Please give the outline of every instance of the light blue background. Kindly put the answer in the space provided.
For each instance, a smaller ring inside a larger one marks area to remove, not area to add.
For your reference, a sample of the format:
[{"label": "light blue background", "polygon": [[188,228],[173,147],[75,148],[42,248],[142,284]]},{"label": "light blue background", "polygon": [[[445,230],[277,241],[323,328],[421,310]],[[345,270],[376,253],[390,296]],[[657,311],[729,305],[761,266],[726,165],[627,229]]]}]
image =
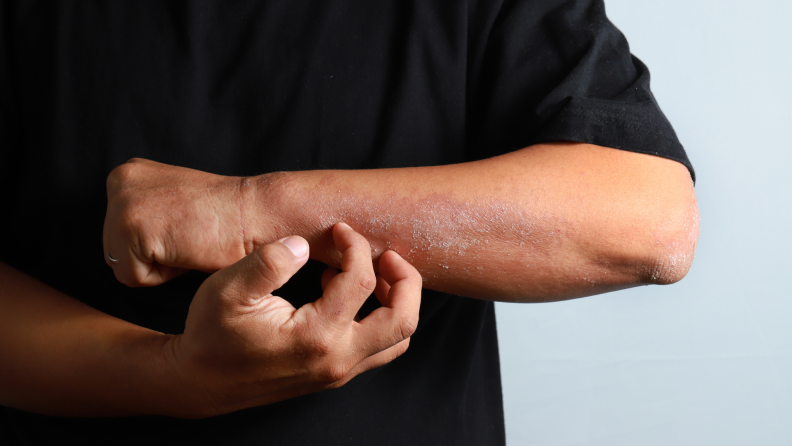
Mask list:
[{"label": "light blue background", "polygon": [[791,1],[637,0],[606,0],[609,17],[625,33],[633,51],[651,70],[653,91],[685,146],[697,172],[701,231],[694,265],[686,279],[676,285],[646,287],[566,302],[547,304],[497,304],[508,445],[699,446],[792,445],[792,295],[789,288],[792,247],[792,157],[789,134],[792,129],[792,7]]}]

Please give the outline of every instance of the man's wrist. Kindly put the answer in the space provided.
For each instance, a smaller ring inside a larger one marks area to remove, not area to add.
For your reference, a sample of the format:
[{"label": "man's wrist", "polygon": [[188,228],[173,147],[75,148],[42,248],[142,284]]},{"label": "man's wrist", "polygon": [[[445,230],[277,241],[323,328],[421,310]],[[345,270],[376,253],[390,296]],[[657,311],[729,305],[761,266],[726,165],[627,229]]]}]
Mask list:
[{"label": "man's wrist", "polygon": [[149,388],[153,389],[151,403],[153,414],[180,418],[195,419],[208,417],[224,413],[212,396],[209,380],[199,368],[192,366],[181,351],[179,345],[182,335],[162,335],[162,337],[149,345],[147,349],[153,365],[153,372],[150,376],[152,382]]},{"label": "man's wrist", "polygon": [[312,255],[319,237],[316,225],[310,224],[309,213],[311,208],[323,205],[319,203],[307,202],[300,183],[302,172],[274,172],[253,177],[241,178],[240,183],[240,201],[243,238],[247,254],[267,244],[292,235],[300,235],[308,240],[312,248]]},{"label": "man's wrist", "polygon": [[370,210],[363,208],[350,188],[343,180],[343,173],[338,171],[315,170],[311,171],[277,172],[248,178],[247,191],[242,201],[245,231],[249,238],[247,253],[266,244],[291,235],[299,235],[307,240],[311,247],[310,258],[329,265],[340,266],[341,255],[335,248],[331,230],[335,224],[341,222],[347,223],[367,237],[372,245],[372,256],[376,258],[391,247],[383,232],[373,233],[367,231],[366,217],[371,219]]},{"label": "man's wrist", "polygon": [[131,332],[116,340],[115,347],[108,350],[112,356],[106,362],[116,369],[118,390],[116,408],[107,415],[160,415],[178,417],[188,417],[188,413],[190,392],[180,370],[175,367],[176,363],[173,356],[173,342],[176,336],[149,331],[136,326]]}]

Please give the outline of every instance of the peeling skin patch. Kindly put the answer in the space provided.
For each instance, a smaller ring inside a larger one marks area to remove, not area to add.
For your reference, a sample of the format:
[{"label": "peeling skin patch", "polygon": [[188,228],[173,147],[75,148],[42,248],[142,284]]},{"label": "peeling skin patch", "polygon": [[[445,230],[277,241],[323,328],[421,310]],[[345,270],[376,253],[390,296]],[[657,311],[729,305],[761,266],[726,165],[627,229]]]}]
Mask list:
[{"label": "peeling skin patch", "polygon": [[[564,195],[554,202],[542,188],[520,197],[517,191],[505,188],[501,193],[485,196],[465,191],[464,200],[451,193],[425,193],[426,183],[411,185],[404,180],[389,189],[376,184],[370,192],[359,188],[365,181],[348,181],[345,176],[331,171],[312,179],[285,177],[283,192],[274,205],[268,202],[267,212],[299,214],[297,227],[290,227],[312,240],[315,258],[336,265],[340,264],[340,254],[333,249],[331,230],[337,222],[344,222],[363,234],[370,243],[374,260],[387,250],[394,250],[420,270],[426,287],[471,296],[497,295],[502,299],[521,299],[525,296],[533,301],[542,301],[545,296],[553,296],[552,300],[589,295],[635,285],[649,277],[656,283],[673,280],[692,261],[698,230],[696,212],[678,212],[668,218],[669,231],[659,230],[655,246],[646,237],[645,226],[636,225],[638,238],[633,239],[629,224],[618,228],[618,238],[608,238],[615,231],[603,222],[617,222],[623,207],[571,208]],[[685,237],[668,234],[679,229],[680,219],[684,219]],[[658,251],[665,255],[653,257]]]},{"label": "peeling skin patch", "polygon": [[[452,194],[432,194],[422,197],[389,196],[372,199],[356,191],[349,191],[336,185],[334,180],[326,176],[315,187],[301,191],[310,196],[302,202],[312,203],[311,215],[321,233],[328,233],[335,224],[342,221],[364,234],[372,245],[372,256],[376,259],[387,250],[393,250],[420,269],[425,283],[432,284],[449,274],[462,270],[468,275],[498,282],[498,277],[491,274],[494,266],[496,271],[502,269],[497,264],[527,270],[533,265],[542,265],[537,257],[549,257],[562,245],[562,235],[557,231],[558,221],[542,225],[536,223],[538,218],[513,203],[495,200],[481,201],[473,204],[463,203]],[[554,228],[550,231],[536,229],[540,227]]]}]

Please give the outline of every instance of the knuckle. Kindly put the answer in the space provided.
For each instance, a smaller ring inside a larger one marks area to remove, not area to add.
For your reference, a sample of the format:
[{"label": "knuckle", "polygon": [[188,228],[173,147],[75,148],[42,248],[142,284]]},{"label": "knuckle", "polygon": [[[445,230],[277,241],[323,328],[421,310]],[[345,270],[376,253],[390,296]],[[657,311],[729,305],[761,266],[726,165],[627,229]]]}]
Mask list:
[{"label": "knuckle", "polygon": [[347,382],[344,380],[340,381],[339,381],[328,384],[325,387],[328,389],[337,389],[343,386]]},{"label": "knuckle", "polygon": [[276,283],[282,281],[285,265],[281,258],[271,249],[264,248],[254,251],[254,256],[258,265],[257,271],[268,281]]},{"label": "knuckle", "polygon": [[407,338],[402,342],[398,344],[395,348],[393,356],[390,360],[392,361],[394,360],[403,354],[408,350],[410,343],[410,338]]},{"label": "knuckle", "polygon": [[408,279],[417,285],[421,285],[423,282],[423,278],[418,270],[412,265],[408,263],[409,267],[410,267],[407,271],[407,273]]},{"label": "knuckle", "polygon": [[131,288],[136,288],[145,286],[141,278],[134,274],[129,274],[122,270],[122,268],[114,269],[115,273],[116,279],[123,284]]},{"label": "knuckle", "polygon": [[376,278],[373,273],[368,273],[362,274],[358,277],[358,285],[370,294],[375,290],[376,284]]},{"label": "knuckle", "polygon": [[328,389],[336,389],[346,385],[349,381],[362,372],[354,369],[356,368],[351,367],[346,375],[341,379],[325,386]]},{"label": "knuckle", "polygon": [[112,170],[108,176],[107,182],[108,186],[119,186],[131,179],[136,168],[135,163],[129,163],[122,164],[116,167]]},{"label": "knuckle", "polygon": [[320,368],[320,372],[318,376],[319,381],[328,384],[336,383],[343,380],[350,371],[351,371],[349,367],[342,363],[332,362]]},{"label": "knuckle", "polygon": [[408,339],[416,332],[418,319],[417,315],[402,313],[399,318],[398,322],[397,327],[398,332],[396,333],[400,340]]}]

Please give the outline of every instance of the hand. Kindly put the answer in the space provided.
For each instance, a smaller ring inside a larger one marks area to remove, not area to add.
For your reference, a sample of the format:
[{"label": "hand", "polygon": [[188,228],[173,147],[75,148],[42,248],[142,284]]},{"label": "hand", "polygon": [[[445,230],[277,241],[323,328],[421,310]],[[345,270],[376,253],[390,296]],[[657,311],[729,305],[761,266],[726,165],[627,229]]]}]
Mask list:
[{"label": "hand", "polygon": [[[210,416],[274,402],[325,389],[339,387],[360,373],[386,364],[405,352],[418,321],[422,280],[417,270],[391,250],[380,257],[378,277],[374,274],[369,245],[365,238],[343,223],[332,228],[336,248],[342,253],[341,273],[329,269],[323,277],[324,293],[318,300],[296,309],[285,300],[270,293],[285,283],[308,260],[308,244],[303,238],[294,236],[262,247],[236,263],[212,275],[199,289],[190,307],[184,334],[173,337],[172,360],[188,395],[197,395],[198,401],[190,401],[188,417]],[[354,320],[358,311],[372,291],[383,305],[358,322]]]},{"label": "hand", "polygon": [[113,170],[107,180],[108,207],[103,232],[105,260],[113,269],[118,280],[130,286],[152,286],[165,282],[189,269],[216,271],[235,262],[246,255],[241,213],[245,182],[243,178],[219,176],[187,168],[172,166],[142,159],[134,159]]}]

